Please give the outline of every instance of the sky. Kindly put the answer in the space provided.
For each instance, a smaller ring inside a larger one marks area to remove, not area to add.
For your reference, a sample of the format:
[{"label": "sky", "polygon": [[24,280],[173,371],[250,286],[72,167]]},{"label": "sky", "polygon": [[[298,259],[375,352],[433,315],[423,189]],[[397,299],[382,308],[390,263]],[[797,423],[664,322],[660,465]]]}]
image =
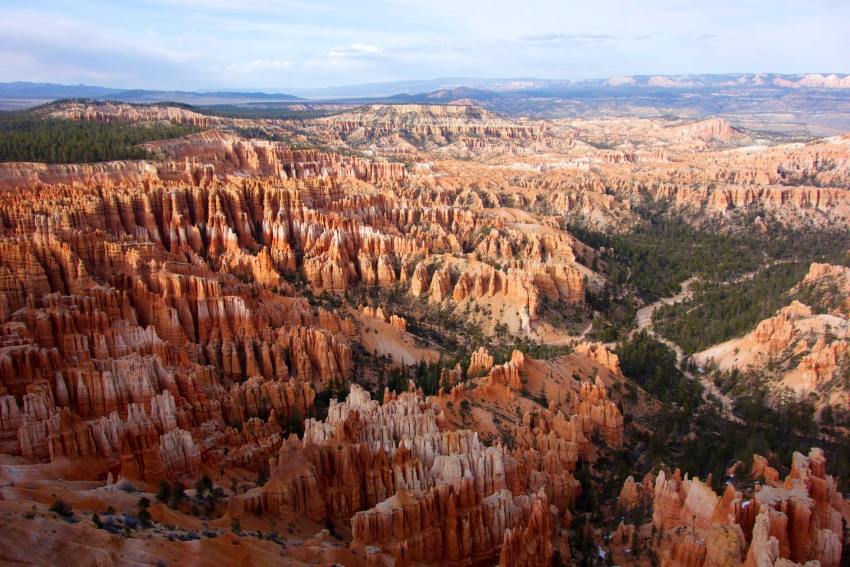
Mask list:
[{"label": "sky", "polygon": [[192,90],[251,89],[280,92],[307,88],[442,77],[580,79],[629,75],[746,72],[808,73],[819,72],[850,73],[850,1],[846,0],[550,0],[118,0],[108,1],[82,0],[0,0],[0,81],[26,81],[99,85],[112,87]]}]

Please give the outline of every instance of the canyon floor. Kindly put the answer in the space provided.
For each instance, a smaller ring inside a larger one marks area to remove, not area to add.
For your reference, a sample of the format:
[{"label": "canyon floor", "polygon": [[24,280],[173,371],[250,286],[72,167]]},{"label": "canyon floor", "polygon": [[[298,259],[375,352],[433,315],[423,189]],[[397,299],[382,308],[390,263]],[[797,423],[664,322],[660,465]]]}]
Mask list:
[{"label": "canyon floor", "polygon": [[43,160],[0,162],[0,513],[0,563],[104,565],[663,565],[668,567],[846,565],[850,506],[844,498],[850,479],[850,134],[805,138],[745,128],[718,117],[518,117],[463,99],[447,104],[340,105],[322,114],[293,110],[292,117],[229,117],[185,105],[63,101],[33,108],[20,119],[27,128],[79,131],[79,137],[41,136]]}]

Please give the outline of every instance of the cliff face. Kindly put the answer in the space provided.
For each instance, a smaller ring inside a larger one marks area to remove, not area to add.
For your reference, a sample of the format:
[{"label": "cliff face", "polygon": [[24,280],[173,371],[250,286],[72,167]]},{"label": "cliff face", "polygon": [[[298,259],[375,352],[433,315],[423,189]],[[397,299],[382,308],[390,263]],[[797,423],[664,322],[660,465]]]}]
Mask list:
[{"label": "cliff face", "polygon": [[[519,231],[504,229],[501,220],[414,196],[414,191],[400,186],[394,193],[371,191],[354,184],[361,174],[349,178],[332,163],[327,177],[230,181],[226,173],[216,173],[199,187],[152,176],[143,181],[141,192],[124,180],[88,185],[40,185],[7,203],[7,234],[30,231],[40,234],[37,244],[10,237],[3,241],[4,257],[0,279],[0,315],[8,316],[24,304],[27,293],[69,292],[68,282],[57,282],[49,264],[29,261],[35,247],[63,247],[68,273],[94,279],[79,285],[114,285],[94,263],[103,262],[129,276],[144,275],[132,292],[143,299],[135,308],[144,327],[153,324],[160,337],[174,346],[184,338],[207,345],[209,340],[252,339],[261,333],[244,317],[251,309],[242,296],[220,297],[222,282],[208,283],[200,273],[207,266],[273,290],[284,285],[282,278],[302,273],[314,292],[346,293],[356,287],[390,288],[400,284],[413,296],[463,309],[474,306],[505,311],[500,322],[519,334],[535,334],[543,301],[583,304],[586,276],[575,262],[573,238],[558,229],[546,228],[544,233],[527,239]],[[211,150],[209,156],[198,149],[196,141],[186,140],[185,147],[227,172],[230,162],[241,171],[273,175],[265,170],[245,169],[246,159],[235,157],[231,150]],[[186,262],[200,266],[172,276],[169,262]],[[432,275],[428,265],[443,259],[451,264]],[[81,248],[81,240],[94,235],[102,244]],[[55,215],[61,209],[70,221],[60,228]],[[481,249],[467,258],[456,257],[464,249]],[[230,143],[212,135],[212,144]],[[321,156],[304,154],[303,159],[320,160]],[[499,270],[489,265],[498,261],[504,264]],[[150,296],[168,291],[163,299]],[[122,256],[121,247],[132,251]]]},{"label": "cliff face", "polygon": [[[90,166],[45,166],[38,171],[15,164],[0,167],[0,188],[56,182],[157,179],[207,184],[219,176],[258,175],[277,178],[301,179],[328,176],[390,185],[412,176],[420,186],[457,187],[465,205],[493,206],[485,194],[492,190],[499,206],[522,201],[537,208],[569,214],[609,228],[635,221],[631,202],[647,193],[658,199],[669,200],[697,221],[708,216],[725,223],[756,209],[783,224],[842,224],[850,223],[850,203],[844,190],[850,180],[847,136],[837,136],[802,144],[774,144],[751,138],[722,118],[713,117],[691,122],[629,118],[560,121],[514,120],[473,105],[384,104],[366,105],[334,115],[302,121],[230,119],[208,116],[178,107],[73,102],[56,105],[52,115],[66,119],[152,123],[168,121],[215,129],[185,138],[146,145],[163,159],[154,164],[98,164]],[[331,147],[381,157],[368,159],[312,150],[298,150],[278,142],[246,140],[232,133],[245,131],[293,140],[304,145]],[[398,162],[400,158],[417,164],[408,171]]]},{"label": "cliff face", "polygon": [[160,105],[132,105],[119,103],[103,102],[94,103],[73,101],[56,104],[50,113],[50,117],[71,120],[110,122],[147,123],[167,122],[205,127],[223,123],[221,118],[203,114],[179,107]]},{"label": "cliff face", "polygon": [[541,138],[544,132],[543,125],[517,122],[502,117],[479,106],[463,105],[431,105],[411,104],[383,105],[373,104],[340,114],[315,120],[313,125],[326,132],[338,132],[343,139],[374,141],[401,133],[420,144],[441,146],[457,142],[463,143],[468,147],[475,147],[475,140],[494,139],[521,140],[533,140]]},{"label": "cliff face", "polygon": [[[482,424],[471,429],[455,423],[454,410],[470,402],[478,409],[483,402],[502,404],[504,393],[515,392],[511,384],[533,379],[541,362],[529,359],[516,350],[508,363],[493,366],[487,375],[473,379],[478,385],[469,393],[460,385],[429,399],[412,389],[397,396],[385,391],[383,404],[375,400],[362,388],[354,383],[345,402],[331,401],[325,420],[307,419],[302,441],[291,437],[271,459],[270,481],[230,500],[236,513],[268,514],[287,522],[303,516],[319,522],[351,523],[351,552],[420,564],[461,564],[471,562],[499,562],[503,565],[547,565],[556,550],[562,558],[569,557],[569,545],[561,526],[567,524],[582,487],[572,474],[580,460],[590,458],[596,451],[590,439],[596,436],[614,449],[622,445],[623,417],[609,399],[603,381],[570,384],[572,395],[564,399],[561,408],[544,408],[526,399],[522,415],[502,424],[508,444],[482,440],[477,430],[491,440],[489,432]],[[608,371],[586,355],[575,355],[583,363]],[[481,349],[475,359],[486,366],[489,360]]]},{"label": "cliff face", "polygon": [[[727,122],[713,118],[687,124],[624,118],[614,119],[564,121],[551,129],[542,146],[526,153],[505,151],[497,159],[484,152],[480,154],[498,162],[500,166],[437,164],[437,172],[451,174],[439,183],[472,186],[480,199],[482,185],[500,195],[501,202],[520,202],[537,204],[601,228],[616,230],[635,221],[633,206],[645,195],[669,202],[695,224],[707,220],[740,226],[748,212],[759,212],[763,222],[801,226],[805,224],[847,226],[850,213],[845,187],[850,179],[847,136],[838,136],[803,144],[764,144],[742,134]],[[557,155],[555,159],[542,158],[540,154]],[[642,147],[636,149],[634,141],[639,140]]]},{"label": "cliff face", "polygon": [[744,137],[742,133],[734,128],[728,121],[720,118],[711,118],[669,128],[669,135],[672,137],[687,138],[699,138],[709,140],[714,139],[726,141]]},{"label": "cliff face", "polygon": [[[284,446],[279,424],[304,418],[312,408],[317,392],[348,381],[353,375],[352,340],[358,329],[346,315],[313,308],[290,283],[298,274],[314,293],[401,286],[406,293],[461,309],[473,305],[502,305],[515,329],[532,334],[542,299],[581,304],[586,283],[573,254],[574,239],[563,231],[545,226],[530,237],[501,219],[452,204],[451,193],[424,194],[404,183],[407,174],[401,165],[287,147],[279,143],[250,141],[212,130],[182,139],[151,143],[150,148],[163,156],[163,161],[66,166],[3,164],[6,198],[0,206],[0,322],[0,443],[7,452],[40,462],[85,456],[102,462],[116,475],[147,480],[195,477],[203,467],[231,463],[255,470],[264,469],[269,455]],[[143,121],[172,120],[209,125],[197,116],[178,110],[116,106],[82,108],[66,107],[69,119]],[[333,513],[350,514],[383,500],[360,495],[332,507]],[[464,273],[454,259],[432,274],[431,262],[457,257],[466,249],[471,256],[460,261],[476,270]],[[406,319],[377,312],[368,314],[406,334]],[[489,373],[494,362],[481,354],[474,372]],[[500,379],[516,386],[519,361]],[[382,491],[393,495],[398,484],[390,481]]]}]

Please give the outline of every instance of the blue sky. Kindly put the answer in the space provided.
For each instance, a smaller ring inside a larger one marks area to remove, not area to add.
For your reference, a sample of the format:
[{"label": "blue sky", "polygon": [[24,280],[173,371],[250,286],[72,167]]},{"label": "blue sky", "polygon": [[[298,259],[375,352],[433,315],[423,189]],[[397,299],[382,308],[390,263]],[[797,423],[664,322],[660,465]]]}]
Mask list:
[{"label": "blue sky", "polygon": [[740,72],[850,72],[850,0],[724,0],[702,1],[658,0],[585,1],[497,0],[368,0],[354,1],[264,0],[117,0],[21,1],[0,0],[0,81],[28,81],[95,84],[125,88],[278,90],[437,77],[526,77],[580,79],[623,75]]}]

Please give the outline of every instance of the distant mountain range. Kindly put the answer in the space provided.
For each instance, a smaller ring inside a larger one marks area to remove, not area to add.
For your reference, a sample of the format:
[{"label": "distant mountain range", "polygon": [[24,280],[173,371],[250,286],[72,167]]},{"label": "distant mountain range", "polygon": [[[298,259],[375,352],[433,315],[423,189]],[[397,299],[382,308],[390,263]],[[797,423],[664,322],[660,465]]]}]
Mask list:
[{"label": "distant mountain range", "polygon": [[303,99],[292,95],[280,93],[219,91],[209,92],[173,91],[134,89],[119,89],[89,85],[65,85],[49,83],[12,82],[0,84],[0,110],[18,107],[26,107],[63,98],[86,98],[141,103],[174,102],[197,105],[228,104],[236,104],[254,102],[297,102]]},{"label": "distant mountain range", "polygon": [[95,98],[121,92],[121,90],[106,87],[83,85],[64,85],[48,83],[18,82],[0,83],[0,98],[7,99],[15,98],[30,99],[83,98]]},{"label": "distant mountain range", "polygon": [[414,80],[374,83],[307,89],[288,89],[293,93],[306,98],[325,99],[392,97],[404,95],[418,95],[430,93],[437,91],[461,89],[459,88],[498,92],[540,88],[556,81],[527,78],[498,79],[458,78],[438,78],[426,80]]},{"label": "distant mountain range", "polygon": [[488,79],[470,78],[445,78],[377,83],[310,89],[288,89],[290,93],[247,91],[177,91],[109,88],[100,86],[21,82],[0,83],[0,107],[26,106],[63,98],[88,98],[147,103],[152,102],[175,102],[198,105],[227,104],[240,104],[256,102],[297,102],[306,100],[350,100],[354,101],[385,99],[397,102],[446,102],[458,99],[471,99],[482,101],[512,94],[523,94],[539,96],[566,96],[600,90],[614,94],[623,94],[634,88],[640,91],[732,90],[737,88],[850,90],[850,75],[822,74],[789,75],[768,73],[739,73],[708,75],[644,75],[573,81],[529,78]]},{"label": "distant mountain range", "polygon": [[467,89],[499,93],[548,92],[563,93],[589,89],[607,88],[626,89],[630,87],[648,89],[706,89],[748,87],[785,88],[791,89],[810,88],[850,89],[850,75],[813,73],[796,75],[767,73],[733,73],[729,74],[660,75],[641,75],[582,80],[571,80],[527,78],[490,79],[468,78],[448,78],[363,84],[313,89],[288,89],[293,93],[306,98],[357,98],[386,97],[397,98],[404,94],[413,95]]}]

